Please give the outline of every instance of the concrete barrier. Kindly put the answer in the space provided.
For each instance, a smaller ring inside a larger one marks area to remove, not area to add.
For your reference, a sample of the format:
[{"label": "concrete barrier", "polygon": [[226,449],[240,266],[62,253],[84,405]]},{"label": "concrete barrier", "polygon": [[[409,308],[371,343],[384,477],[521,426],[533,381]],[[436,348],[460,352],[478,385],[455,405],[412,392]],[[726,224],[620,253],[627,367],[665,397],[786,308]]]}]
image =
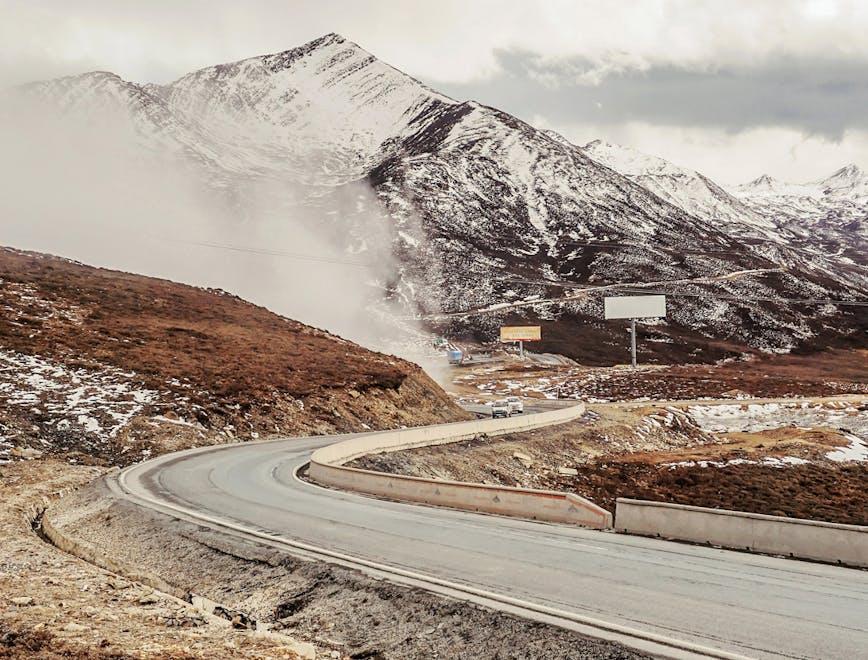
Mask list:
[{"label": "concrete barrier", "polygon": [[709,544],[724,547],[864,567],[868,567],[868,527],[691,506],[619,498],[616,503],[615,530],[628,533]]},{"label": "concrete barrier", "polygon": [[317,450],[312,454],[312,463],[341,465],[366,455],[457,442],[482,435],[493,436],[530,430],[567,422],[578,418],[586,412],[584,404],[576,405],[544,412],[498,419],[486,419],[367,433]]},{"label": "concrete barrier", "polygon": [[584,404],[571,407],[506,419],[489,419],[366,434],[319,449],[312,454],[309,477],[320,484],[398,500],[554,522],[572,523],[595,528],[609,528],[612,524],[612,514],[587,499],[568,493],[421,478],[346,467],[345,463],[366,455],[457,442],[482,435],[493,436],[529,430],[575,420],[584,413]]}]

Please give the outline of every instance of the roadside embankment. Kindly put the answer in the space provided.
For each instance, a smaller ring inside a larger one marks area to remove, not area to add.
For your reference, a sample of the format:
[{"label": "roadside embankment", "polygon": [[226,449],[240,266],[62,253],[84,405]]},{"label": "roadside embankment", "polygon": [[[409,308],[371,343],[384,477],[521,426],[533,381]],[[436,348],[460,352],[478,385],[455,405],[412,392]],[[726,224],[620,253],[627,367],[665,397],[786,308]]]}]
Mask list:
[{"label": "roadside embankment", "polygon": [[[62,499],[79,497],[78,491],[103,472],[99,468],[67,465],[48,459],[0,466],[0,593],[0,659],[29,659],[122,660],[145,657],[157,660],[203,660],[217,657],[295,659],[297,654],[285,642],[257,636],[250,630],[234,628],[228,620],[205,616],[190,604],[135,578],[147,569],[132,570],[129,577],[123,577],[67,553],[43,540],[38,533],[47,506],[50,512]],[[99,539],[86,534],[77,539],[99,547]]]},{"label": "roadside embankment", "polygon": [[159,576],[174,593],[200,595],[237,614],[243,625],[258,626],[314,644],[319,657],[403,659],[504,657],[529,659],[542,657],[626,659],[645,657],[614,643],[590,639],[572,632],[432,594],[421,589],[395,585],[340,566],[297,558],[282,551],[142,508],[113,494],[102,479],[54,504],[46,514],[49,524],[73,542],[85,541],[120,566],[141,575]]}]

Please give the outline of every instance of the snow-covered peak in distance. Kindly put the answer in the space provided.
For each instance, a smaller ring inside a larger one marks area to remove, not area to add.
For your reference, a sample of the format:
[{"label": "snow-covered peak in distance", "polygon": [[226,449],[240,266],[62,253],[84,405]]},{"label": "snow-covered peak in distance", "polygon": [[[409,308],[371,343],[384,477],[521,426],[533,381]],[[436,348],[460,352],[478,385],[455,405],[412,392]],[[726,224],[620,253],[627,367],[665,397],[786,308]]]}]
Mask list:
[{"label": "snow-covered peak in distance", "polygon": [[766,216],[773,219],[781,226],[806,238],[811,237],[816,244],[822,239],[830,246],[830,250],[841,249],[845,252],[853,252],[857,260],[864,261],[865,247],[868,247],[868,177],[856,164],[850,164],[821,180],[805,183],[788,183],[772,179],[765,175],[733,189],[733,193],[747,205]]},{"label": "snow-covered peak in distance", "polygon": [[[433,105],[455,103],[451,99],[428,88],[418,81],[379,60],[356,44],[337,34],[331,33],[299,47],[277,53],[209,67],[190,73],[164,88],[163,94],[171,111],[189,123],[206,126],[210,137],[228,149],[245,151],[257,165],[270,169],[293,169],[310,167],[339,180],[357,178],[367,173],[383,156],[389,141],[413,131],[412,121]],[[286,162],[289,154],[304,155],[305,163]]]},{"label": "snow-covered peak in distance", "polygon": [[752,181],[733,188],[733,193],[740,198],[747,199],[762,197],[807,197],[817,199],[825,197],[848,197],[855,198],[868,195],[868,175],[858,166],[854,164],[849,164],[825,178],[816,181],[804,183],[793,183],[780,181],[767,175],[763,175]]},{"label": "snow-covered peak in distance", "polygon": [[592,159],[633,180],[668,202],[702,219],[730,224],[737,233],[746,235],[759,232],[764,235],[775,226],[761,215],[750,209],[716,183],[696,171],[676,165],[662,158],[646,154],[632,148],[598,139],[588,143],[581,149]]},{"label": "snow-covered peak in distance", "polygon": [[697,172],[679,167],[662,158],[650,155],[632,148],[598,139],[587,144],[582,147],[583,151],[595,160],[625,175],[636,176],[645,175],[696,176]]},{"label": "snow-covered peak in distance", "polygon": [[781,182],[767,174],[764,174],[740,187],[747,189],[750,189],[756,191],[769,191],[777,189]]},{"label": "snow-covered peak in distance", "polygon": [[825,180],[823,181],[858,181],[865,178],[865,173],[859,166],[853,163],[851,163],[838,170]]},{"label": "snow-covered peak in distance", "polygon": [[735,196],[743,199],[790,196],[795,197],[807,197],[816,198],[822,195],[820,183],[810,183],[800,184],[781,181],[767,174],[763,175],[747,183],[733,187],[732,192]]},{"label": "snow-covered peak in distance", "polygon": [[850,164],[837,171],[827,178],[818,183],[824,194],[843,195],[850,195],[863,196],[868,195],[868,175],[858,166],[854,164]]}]

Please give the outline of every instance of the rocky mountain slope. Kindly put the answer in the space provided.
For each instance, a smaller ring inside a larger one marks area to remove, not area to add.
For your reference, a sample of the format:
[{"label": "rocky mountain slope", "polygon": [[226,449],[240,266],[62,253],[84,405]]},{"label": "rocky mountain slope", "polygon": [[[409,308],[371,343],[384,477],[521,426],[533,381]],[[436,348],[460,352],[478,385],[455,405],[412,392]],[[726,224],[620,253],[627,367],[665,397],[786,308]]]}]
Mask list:
[{"label": "rocky mountain slope", "polygon": [[[502,322],[544,320],[550,340],[541,347],[593,362],[605,362],[622,353],[622,325],[602,322],[602,293],[661,289],[674,296],[667,320],[645,330],[644,359],[710,359],[748,347],[774,352],[860,342],[867,322],[859,308],[798,302],[808,299],[864,299],[868,280],[859,262],[839,264],[827,247],[793,246],[770,213],[727,192],[701,175],[652,160],[626,171],[614,148],[592,143],[583,149],[491,107],[447,98],[379,60],[342,36],[329,34],[299,48],[196,71],[166,86],[136,85],[102,72],[29,86],[31,94],[77,112],[120,114],[113,122],[132,128],[138,145],[183,157],[240,216],[266,184],[270,184],[267,206],[275,222],[305,222],[292,208],[322,206],[325,199],[349,199],[315,220],[342,252],[380,258],[384,244],[394,267],[381,281],[384,296],[436,330],[490,339]],[[371,217],[384,231],[372,240]],[[374,195],[352,194],[360,182]],[[581,334],[562,331],[580,322]]]},{"label": "rocky mountain slope", "polygon": [[60,453],[82,462],[125,464],[163,451],[210,443],[280,434],[340,432],[442,422],[467,416],[417,365],[365,349],[328,333],[282,317],[220,291],[199,289],[163,280],[93,268],[61,258],[0,248],[0,447],[0,460]]},{"label": "rocky mountain slope", "polygon": [[595,140],[582,147],[583,151],[594,160],[626,176],[654,193],[663,199],[693,215],[708,221],[726,223],[730,231],[748,236],[774,237],[774,223],[766,216],[751,209],[745,204],[699,172],[676,165],[664,159],[643,153],[634,149],[601,140]]}]

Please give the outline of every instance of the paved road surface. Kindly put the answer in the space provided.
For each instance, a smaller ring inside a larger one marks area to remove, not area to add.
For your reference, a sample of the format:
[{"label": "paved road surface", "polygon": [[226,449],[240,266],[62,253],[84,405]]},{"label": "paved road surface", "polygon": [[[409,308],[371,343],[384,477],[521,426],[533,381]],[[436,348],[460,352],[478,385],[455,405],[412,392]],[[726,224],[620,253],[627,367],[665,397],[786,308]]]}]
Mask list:
[{"label": "paved road surface", "polygon": [[133,493],[146,494],[191,510],[291,539],[606,621],[747,656],[769,658],[868,658],[868,572],[563,526],[383,501],[321,488],[295,479],[294,470],[308,461],[312,449],[335,442],[335,438],[321,437],[219,447],[185,456],[167,456],[136,466],[125,475],[125,483]]}]

